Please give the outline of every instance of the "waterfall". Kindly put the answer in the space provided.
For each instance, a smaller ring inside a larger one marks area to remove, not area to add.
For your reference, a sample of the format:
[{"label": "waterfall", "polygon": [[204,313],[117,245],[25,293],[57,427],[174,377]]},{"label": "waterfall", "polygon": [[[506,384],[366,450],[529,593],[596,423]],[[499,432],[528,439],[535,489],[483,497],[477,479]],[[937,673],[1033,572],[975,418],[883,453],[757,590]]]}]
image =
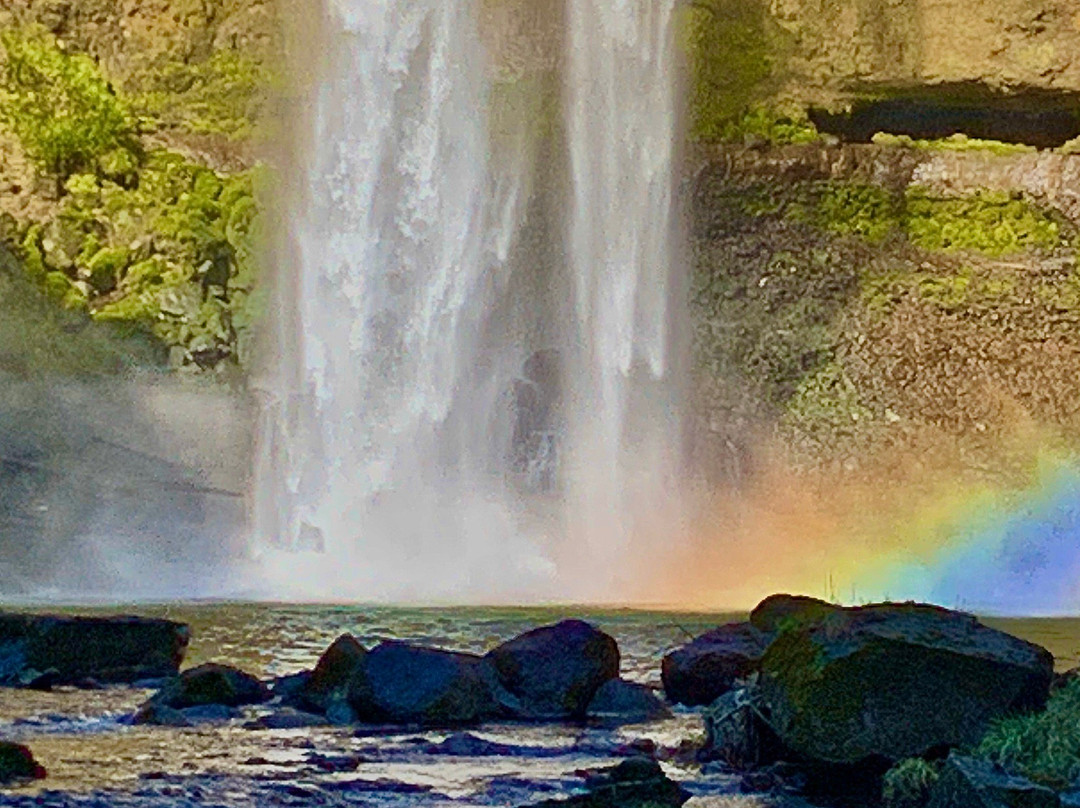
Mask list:
[{"label": "waterfall", "polygon": [[630,503],[645,501],[632,468],[665,478],[652,450],[670,457],[678,443],[673,366],[673,174],[677,134],[671,1],[574,0],[546,15],[555,34],[542,36],[529,0],[509,0],[497,15],[484,0],[324,0],[319,69],[301,123],[266,350],[273,367],[258,384],[263,401],[254,496],[255,546],[278,586],[296,585],[304,596],[396,600],[510,600],[618,595],[598,577],[569,572],[587,559],[609,563],[625,549]]}]

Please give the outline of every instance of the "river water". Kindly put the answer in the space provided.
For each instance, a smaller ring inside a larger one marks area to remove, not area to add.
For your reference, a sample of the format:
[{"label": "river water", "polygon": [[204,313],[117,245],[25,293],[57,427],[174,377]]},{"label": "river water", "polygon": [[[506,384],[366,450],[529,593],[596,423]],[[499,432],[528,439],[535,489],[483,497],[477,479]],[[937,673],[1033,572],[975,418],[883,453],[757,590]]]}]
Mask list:
[{"label": "river water", "polygon": [[[126,726],[123,721],[150,692],[119,687],[100,691],[0,691],[0,736],[28,743],[49,773],[47,781],[2,792],[0,804],[73,806],[320,805],[517,806],[582,787],[581,770],[614,764],[631,744],[651,743],[659,749],[666,769],[706,805],[756,806],[773,804],[739,794],[737,777],[703,769],[677,753],[680,744],[699,738],[703,730],[697,712],[678,709],[670,720],[615,729],[580,725],[487,725],[470,731],[476,738],[517,747],[515,754],[446,754],[434,746],[454,733],[371,728],[247,729],[243,719],[224,725],[180,729]],[[624,677],[659,686],[660,660],[665,652],[713,626],[746,615],[547,608],[479,608],[421,609],[259,604],[176,604],[149,607],[78,610],[95,613],[133,613],[177,619],[191,624],[193,637],[184,666],[213,661],[232,664],[268,678],[309,668],[335,636],[351,631],[367,646],[392,638],[480,653],[525,630],[569,616],[586,618],[619,640]],[[988,619],[989,624],[1048,647],[1062,670],[1075,666],[1080,640],[1080,619]],[[250,708],[248,720],[264,708]]]}]

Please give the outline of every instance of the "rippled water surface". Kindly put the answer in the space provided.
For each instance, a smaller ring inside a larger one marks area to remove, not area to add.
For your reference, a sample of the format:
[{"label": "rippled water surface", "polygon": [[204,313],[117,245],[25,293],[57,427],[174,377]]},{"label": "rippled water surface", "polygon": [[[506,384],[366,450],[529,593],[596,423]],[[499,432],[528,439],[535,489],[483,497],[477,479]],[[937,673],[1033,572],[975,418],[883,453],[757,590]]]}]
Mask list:
[{"label": "rippled water surface", "polygon": [[[123,721],[150,692],[120,688],[97,691],[62,690],[52,693],[0,689],[0,735],[29,743],[50,774],[45,783],[8,790],[0,804],[23,805],[36,793],[45,805],[253,805],[518,805],[581,787],[580,770],[612,764],[629,744],[649,741],[668,751],[666,767],[694,793],[737,806],[765,805],[752,798],[733,796],[738,784],[723,774],[705,774],[675,754],[680,743],[701,734],[700,718],[692,711],[677,711],[671,720],[616,729],[575,725],[487,725],[472,732],[478,738],[519,747],[517,755],[467,756],[434,753],[433,745],[445,739],[449,732],[330,728],[295,730],[248,729],[243,719],[227,725],[180,729],[126,726]],[[481,653],[522,631],[569,616],[583,617],[616,637],[620,645],[624,677],[658,686],[661,655],[702,631],[745,615],[545,609],[414,609],[252,604],[184,605],[78,610],[83,613],[132,613],[176,619],[192,625],[192,640],[184,666],[210,661],[230,663],[267,678],[309,668],[329,643],[343,632],[352,632],[367,646],[392,638]],[[1080,640],[1080,619],[1053,620],[987,620],[990,624],[1046,646],[1056,655],[1059,669],[1074,667]],[[255,717],[266,708],[250,708],[246,720]],[[108,791],[103,798],[77,794]]]}]

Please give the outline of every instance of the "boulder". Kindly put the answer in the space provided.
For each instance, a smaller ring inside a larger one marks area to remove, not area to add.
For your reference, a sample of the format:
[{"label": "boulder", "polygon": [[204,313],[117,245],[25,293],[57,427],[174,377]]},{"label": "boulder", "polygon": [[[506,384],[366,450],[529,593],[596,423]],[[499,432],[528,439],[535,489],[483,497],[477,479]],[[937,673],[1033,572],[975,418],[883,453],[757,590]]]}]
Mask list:
[{"label": "boulder", "polygon": [[6,784],[14,782],[38,779],[46,778],[46,771],[35,759],[30,749],[23,745],[4,741],[0,741],[0,783]]},{"label": "boulder", "polygon": [[1021,777],[1012,776],[990,763],[952,753],[948,759],[936,784],[932,788],[928,808],[1059,808],[1060,802],[1057,792]]},{"label": "boulder", "polygon": [[0,615],[0,686],[51,685],[74,685],[91,680],[104,684],[132,683],[138,680],[175,676],[183,659],[190,633],[187,625],[167,620],[132,617],[73,617],[8,613]]},{"label": "boulder", "polygon": [[803,620],[823,617],[840,608],[823,600],[807,596],[782,594],[777,594],[764,599],[751,613],[749,620],[751,626],[770,637],[776,634],[793,620]]},{"label": "boulder", "polygon": [[296,697],[302,706],[324,713],[334,702],[346,702],[351,681],[356,676],[361,673],[367,652],[355,637],[350,634],[344,634],[336,639],[321,656],[315,668],[298,689]]},{"label": "boulder", "polygon": [[708,705],[734,687],[738,681],[748,677],[757,671],[771,637],[748,623],[725,625],[699,636],[689,644],[667,654],[662,660],[662,679],[666,695],[671,702],[691,706]]},{"label": "boulder", "polygon": [[450,726],[475,723],[499,711],[481,671],[481,658],[474,655],[416,646],[401,642],[383,642],[365,655],[361,670],[352,678],[348,693],[348,701],[359,720],[374,723],[419,724],[430,726]]},{"label": "boulder", "polygon": [[220,705],[231,707],[263,703],[271,697],[267,687],[255,677],[235,667],[213,663],[209,663],[185,671],[175,678],[170,680],[149,701],[153,703],[176,709],[181,709],[209,705]]},{"label": "boulder", "polygon": [[1018,712],[1040,709],[1045,705],[1053,672],[1053,658],[1047,650],[983,625],[969,615],[921,604],[886,604],[846,609],[834,607],[824,610],[811,602],[805,612],[791,611],[762,659],[760,681],[764,713],[783,744],[797,756],[827,764],[858,764],[869,759],[894,762],[944,748],[977,743],[993,720]]},{"label": "boulder", "polygon": [[616,640],[582,621],[568,620],[554,625],[532,630],[501,645],[489,652],[485,658],[489,679],[498,702],[515,718],[531,720],[554,720],[585,717],[589,704],[602,684],[619,676],[620,656]]},{"label": "boulder", "polygon": [[705,710],[703,715],[706,732],[706,742],[701,755],[708,760],[718,761],[735,770],[744,771],[778,761],[782,748],[775,734],[761,716],[760,707],[756,702],[759,698],[754,690],[749,688],[741,688],[724,694]]},{"label": "boulder", "polygon": [[679,784],[666,776],[658,762],[648,758],[638,757],[625,760],[616,766],[590,776],[586,782],[586,793],[564,799],[548,800],[535,804],[534,808],[679,808],[691,797]]},{"label": "boulder", "polygon": [[610,724],[640,723],[664,719],[671,716],[671,712],[653,690],[645,685],[629,682],[620,678],[609,680],[600,686],[587,708],[587,718]]}]

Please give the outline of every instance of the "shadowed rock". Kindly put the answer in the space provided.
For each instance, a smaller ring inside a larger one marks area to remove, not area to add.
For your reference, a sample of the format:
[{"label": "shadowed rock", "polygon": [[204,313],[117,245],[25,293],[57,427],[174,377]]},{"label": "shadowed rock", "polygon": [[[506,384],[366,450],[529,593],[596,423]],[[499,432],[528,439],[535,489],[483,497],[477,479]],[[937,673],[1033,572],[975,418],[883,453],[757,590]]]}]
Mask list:
[{"label": "shadowed rock", "polygon": [[1052,790],[1021,777],[1011,776],[988,762],[958,755],[954,753],[947,761],[937,782],[931,792],[928,808],[1058,808],[1060,801],[1058,795]]},{"label": "shadowed rock", "polygon": [[749,676],[758,670],[770,637],[749,623],[723,625],[698,637],[689,644],[667,654],[662,661],[662,679],[666,695],[671,702],[689,706],[708,705],[734,687],[736,682]]},{"label": "shadowed rock", "polygon": [[46,778],[46,771],[35,759],[30,749],[24,745],[8,742],[0,741],[0,783],[9,783],[28,780],[41,779]]},{"label": "shadowed rock", "polygon": [[587,712],[588,718],[610,724],[639,723],[664,719],[672,715],[668,708],[652,689],[644,685],[626,681],[622,679],[612,679],[600,686],[590,703]]},{"label": "shadowed rock", "polygon": [[474,655],[415,646],[400,642],[384,642],[365,655],[360,672],[352,678],[349,690],[349,703],[360,721],[378,723],[416,723],[431,726],[449,726],[474,723],[496,714],[498,709],[481,671],[481,658]]},{"label": "shadowed rock", "polygon": [[619,649],[614,638],[581,621],[567,620],[554,625],[529,631],[493,649],[485,658],[496,698],[514,717],[531,720],[583,718],[591,701],[602,684],[618,677],[620,661]]},{"label": "shadowed rock", "polygon": [[187,625],[167,620],[132,617],[77,617],[13,614],[0,614],[0,684],[7,686],[75,685],[92,680],[98,683],[130,683],[138,680],[175,676],[183,659],[190,635]]},{"label": "shadowed rock", "polygon": [[206,705],[220,705],[231,707],[263,703],[271,697],[266,686],[255,677],[232,666],[209,663],[183,672],[177,677],[168,681],[161,690],[151,698],[150,702],[177,709],[191,708]]},{"label": "shadowed rock", "polygon": [[315,668],[298,689],[296,696],[302,706],[324,712],[334,703],[347,700],[349,687],[353,678],[362,672],[366,651],[356,638],[350,634],[344,634],[336,639],[321,656]]},{"label": "shadowed rock", "polygon": [[535,804],[534,808],[678,808],[691,797],[680,785],[666,776],[658,762],[647,758],[631,758],[617,765],[589,777],[586,782],[587,793],[560,800],[548,800]]}]

